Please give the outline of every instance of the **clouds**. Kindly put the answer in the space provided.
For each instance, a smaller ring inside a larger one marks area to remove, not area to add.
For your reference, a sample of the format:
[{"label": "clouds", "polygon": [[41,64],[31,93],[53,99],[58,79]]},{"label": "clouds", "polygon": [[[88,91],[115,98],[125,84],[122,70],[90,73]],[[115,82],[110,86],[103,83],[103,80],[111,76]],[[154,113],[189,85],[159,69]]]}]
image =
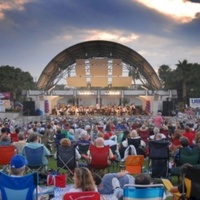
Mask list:
[{"label": "clouds", "polygon": [[0,53],[1,66],[6,64],[21,68],[30,72],[35,77],[39,77],[42,71],[52,58],[65,49],[80,42],[91,40],[107,40],[117,42],[127,46],[138,52],[156,69],[162,64],[175,65],[179,60],[188,59],[189,62],[200,62],[199,53],[199,33],[200,27],[199,18],[200,4],[182,0],[162,0],[160,5],[158,1],[150,0],[104,0],[83,0],[51,0],[47,1],[41,0],[12,0],[0,3],[0,42],[1,46]]},{"label": "clouds", "polygon": [[167,0],[158,1],[156,0],[135,0],[143,4],[148,7],[156,10],[160,12],[170,16],[180,23],[187,23],[191,21],[195,18],[196,18],[196,14],[200,11],[200,6],[188,1],[178,0],[171,0],[173,1]]}]

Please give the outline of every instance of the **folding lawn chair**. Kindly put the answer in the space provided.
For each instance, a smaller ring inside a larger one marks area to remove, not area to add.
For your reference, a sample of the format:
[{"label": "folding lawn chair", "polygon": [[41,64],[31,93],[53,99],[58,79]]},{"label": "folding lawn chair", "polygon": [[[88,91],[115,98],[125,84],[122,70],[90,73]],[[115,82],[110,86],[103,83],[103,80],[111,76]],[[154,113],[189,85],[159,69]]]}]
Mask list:
[{"label": "folding lawn chair", "polygon": [[154,178],[161,178],[168,177],[169,173],[169,147],[168,149],[169,144],[168,141],[164,140],[154,140],[149,142],[149,162],[151,170],[151,177]]},{"label": "folding lawn chair", "polygon": [[123,193],[124,200],[163,200],[164,194],[164,185],[162,184],[156,184],[144,185],[126,184],[123,189]]},{"label": "folding lawn chair", "polygon": [[140,174],[142,171],[143,166],[144,162],[144,156],[142,155],[130,155],[126,157],[124,165],[125,170],[129,172],[131,174]]},{"label": "folding lawn chair", "polygon": [[101,174],[105,174],[105,169],[109,167],[109,151],[110,147],[109,146],[105,146],[100,148],[95,146],[91,144],[90,147],[90,155],[91,159],[90,157],[89,167],[91,170]]},{"label": "folding lawn chair", "polygon": [[143,131],[139,130],[138,134],[145,143],[147,144],[148,142],[149,134],[150,136],[148,129],[147,131]]},{"label": "folding lawn chair", "polygon": [[78,199],[85,200],[100,200],[100,194],[98,192],[92,191],[86,191],[82,192],[69,192],[65,194],[64,193],[63,200],[80,200]]},{"label": "folding lawn chair", "polygon": [[[184,171],[182,175],[182,179],[181,183],[182,185],[182,189],[181,193],[179,192],[175,193],[173,197],[175,197],[172,199],[180,200],[178,199],[185,200],[190,199],[195,200],[199,200],[200,198],[200,190],[199,192],[200,186],[200,169],[198,169],[194,167],[187,166],[184,170]],[[172,183],[167,179],[162,179],[162,181],[168,191],[173,187]]]},{"label": "folding lawn chair", "polygon": [[[185,183],[185,187],[183,187],[182,196],[184,195],[185,196],[185,200],[188,199],[199,200],[200,198],[200,190],[199,192],[200,186],[200,169],[195,168],[193,167],[189,167],[188,165],[184,171],[182,178],[182,182],[183,186]],[[187,189],[184,189],[185,188]]]},{"label": "folding lawn chair", "polygon": [[39,147],[35,149],[25,146],[24,149],[24,153],[25,151],[24,155],[26,158],[28,162],[27,166],[28,170],[33,171],[41,172],[43,170],[45,172],[47,172],[47,166],[43,164],[43,146]]},{"label": "folding lawn chair", "polygon": [[133,145],[135,147],[137,154],[138,155],[142,155],[146,156],[146,153],[144,149],[142,148],[141,143],[141,138],[127,138],[128,143],[128,147],[129,145]]},{"label": "folding lawn chair", "polygon": [[67,148],[60,145],[58,145],[57,148],[57,164],[58,172],[62,169],[66,170],[67,172],[67,178],[71,181],[72,181],[70,177],[71,176],[73,176],[74,170],[77,166],[77,163],[75,153],[75,147],[73,146],[71,146]]},{"label": "folding lawn chair", "polygon": [[86,165],[86,160],[83,155],[87,155],[87,153],[89,149],[90,144],[88,143],[80,143],[82,142],[78,143],[76,147],[77,147],[77,149],[79,152],[81,156],[81,160],[79,161],[79,165]]},{"label": "folding lawn chair", "polygon": [[160,133],[164,134],[166,137],[167,138],[169,139],[169,130],[160,129]]},{"label": "folding lawn chair", "polygon": [[15,177],[7,175],[1,172],[0,173],[0,187],[1,195],[3,200],[12,200],[16,199],[23,200],[33,200],[38,199],[38,191],[37,187],[38,183],[38,174],[35,172],[30,174],[24,175],[26,176]]},{"label": "folding lawn chair", "polygon": [[11,158],[15,155],[15,149],[14,145],[10,145],[8,146],[0,146],[0,165],[2,165],[3,166],[1,171],[4,171],[2,172],[6,171],[6,170],[9,166]]},{"label": "folding lawn chair", "polygon": [[200,168],[200,162],[199,164],[200,154],[200,149],[198,148],[189,149],[187,148],[180,148],[179,151],[179,162],[175,164],[177,165],[175,167],[170,169],[171,176],[178,176],[179,179],[180,173],[180,169],[183,164],[188,163],[195,167],[196,168]]},{"label": "folding lawn chair", "polygon": [[87,155],[87,152],[89,149],[90,144],[84,143],[78,143],[77,146],[77,148],[80,154],[84,154]]}]

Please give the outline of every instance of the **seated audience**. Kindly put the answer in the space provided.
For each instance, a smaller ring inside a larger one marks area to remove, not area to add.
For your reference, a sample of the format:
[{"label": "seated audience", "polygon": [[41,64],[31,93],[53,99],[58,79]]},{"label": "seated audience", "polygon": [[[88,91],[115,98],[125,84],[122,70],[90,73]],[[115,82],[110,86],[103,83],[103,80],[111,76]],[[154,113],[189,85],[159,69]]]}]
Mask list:
[{"label": "seated audience", "polygon": [[187,137],[189,141],[189,145],[192,147],[194,144],[195,134],[192,132],[190,127],[188,126],[186,126],[185,129],[185,131],[182,135],[182,136]]},{"label": "seated audience", "polygon": [[[190,150],[192,150],[192,149],[189,144],[189,141],[187,137],[181,137],[180,140],[180,148],[186,148]],[[180,152],[179,148],[178,148],[175,153],[174,156],[174,161],[177,166],[179,165],[180,159],[180,155],[179,150]]]},{"label": "seated audience", "polygon": [[110,139],[110,135],[107,133],[105,133],[104,136],[104,144],[105,146],[109,145],[110,147],[114,145],[118,145],[117,144],[114,140]]},{"label": "seated audience", "polygon": [[154,134],[155,135],[152,135],[148,138],[151,140],[155,140],[156,138],[156,136],[159,132],[161,135],[162,139],[166,139],[166,136],[162,133],[160,133],[160,129],[156,127],[155,126],[153,130]]},{"label": "seated audience", "polygon": [[147,185],[151,184],[151,176],[148,174],[142,173],[137,175],[136,174],[135,180],[135,184],[140,185]]},{"label": "seated audience", "polygon": [[175,153],[175,152],[177,149],[178,148],[181,146],[180,141],[180,137],[183,135],[177,130],[175,130],[173,135],[172,136],[172,144],[171,148],[172,154]]},{"label": "seated audience", "polygon": [[120,171],[122,172],[114,173],[110,173],[106,174],[101,178],[98,174],[94,173],[93,176],[95,183],[97,186],[98,190],[100,194],[114,194],[117,199],[123,199],[123,188],[125,184],[134,184],[135,180],[135,179],[133,176],[129,175],[127,171]]},{"label": "seated audience", "polygon": [[7,146],[11,145],[11,140],[9,136],[7,135],[3,135],[0,139],[0,146]]},{"label": "seated audience", "polygon": [[[178,192],[183,193],[183,183],[181,183],[181,184],[177,186],[173,186],[170,190],[169,192],[172,193],[177,193]],[[186,164],[182,165],[181,170],[180,169],[181,177],[183,175],[185,170],[186,170],[187,167],[192,167],[192,165],[188,163],[184,163]],[[186,193],[188,188],[186,186],[184,182],[184,193]],[[191,196],[190,199],[195,199],[193,200],[197,199]]]},{"label": "seated audience", "polygon": [[[71,143],[70,139],[66,138],[63,138],[62,140],[61,138],[60,145],[65,148],[70,148],[71,147]],[[78,150],[75,148],[75,157],[77,161],[81,158],[81,156]]]},{"label": "seated audience", "polygon": [[82,167],[78,168],[75,168],[73,180],[74,182],[74,188],[70,189],[70,192],[74,192],[91,191],[97,191],[97,188],[96,188],[94,180],[91,173],[88,168]]},{"label": "seated audience", "polygon": [[[136,130],[133,130],[129,133],[128,138],[132,139],[136,139],[140,138],[140,137],[137,132]],[[123,141],[122,144],[125,148],[126,147],[128,146],[128,139],[127,139]],[[146,145],[144,141],[142,139],[140,142],[140,146],[144,148],[146,147]]]},{"label": "seated audience", "polygon": [[[94,145],[98,148],[103,148],[104,146],[104,139],[100,137],[99,137],[94,141]],[[111,161],[109,160],[114,160],[115,159],[115,155],[113,155],[112,151],[109,147],[109,150],[108,163],[111,164]],[[84,158],[88,160],[89,163],[91,159],[91,155],[90,150],[88,150],[87,155],[82,155]]]},{"label": "seated audience", "polygon": [[19,133],[18,136],[19,141],[17,142],[13,142],[12,144],[16,147],[17,151],[17,153],[21,153],[22,149],[26,144],[26,141],[23,133]]},{"label": "seated audience", "polygon": [[[10,168],[9,175],[15,177],[20,177],[24,175],[26,171],[26,166],[28,163],[28,162],[25,157],[24,157],[21,155],[18,154],[14,156],[11,159],[10,164]],[[46,195],[43,195],[39,197],[38,196],[38,200],[44,200],[49,199],[48,195],[44,194]],[[41,192],[41,189],[38,185],[38,192]],[[0,193],[0,200],[2,199]]]},{"label": "seated audience", "polygon": [[80,138],[77,142],[77,145],[81,143],[82,144],[90,144],[90,141],[86,130],[82,130],[80,133]]},{"label": "seated audience", "polygon": [[42,146],[43,148],[43,164],[46,165],[48,164],[48,160],[47,157],[50,156],[50,152],[47,148],[47,147],[40,143],[39,142],[40,138],[38,134],[36,133],[31,133],[29,136],[29,143],[26,144],[22,149],[21,154],[24,156],[26,156],[25,151],[25,147],[28,147],[34,149],[38,148]]}]

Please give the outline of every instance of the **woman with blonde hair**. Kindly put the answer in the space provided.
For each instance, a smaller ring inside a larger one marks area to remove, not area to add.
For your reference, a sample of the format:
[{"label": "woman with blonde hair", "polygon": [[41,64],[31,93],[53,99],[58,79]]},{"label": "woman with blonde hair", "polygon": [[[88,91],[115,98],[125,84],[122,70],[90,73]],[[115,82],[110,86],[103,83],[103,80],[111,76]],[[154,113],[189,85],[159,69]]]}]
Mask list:
[{"label": "woman with blonde hair", "polygon": [[74,192],[91,191],[98,191],[96,186],[92,175],[90,171],[90,170],[85,167],[81,167],[79,168],[75,168],[73,180],[74,182],[74,188],[70,189],[70,192]]},{"label": "woman with blonde hair", "polygon": [[[140,137],[137,132],[136,130],[133,130],[129,133],[128,138],[132,139],[136,139],[140,138]],[[128,139],[127,139],[123,141],[122,144],[124,147],[128,147]],[[140,142],[141,147],[146,148],[146,144],[142,139]]]}]

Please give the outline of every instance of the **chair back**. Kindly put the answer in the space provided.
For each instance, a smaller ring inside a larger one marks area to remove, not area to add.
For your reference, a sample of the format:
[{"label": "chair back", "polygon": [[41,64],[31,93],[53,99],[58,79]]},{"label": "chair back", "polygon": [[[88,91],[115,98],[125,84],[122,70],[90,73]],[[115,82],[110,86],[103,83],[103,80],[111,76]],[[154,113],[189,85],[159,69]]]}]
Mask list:
[{"label": "chair back", "polygon": [[87,156],[87,152],[89,149],[90,144],[88,143],[89,144],[85,143],[87,144],[83,143],[78,143],[77,148],[78,146],[78,150],[80,154],[86,154]]},{"label": "chair back", "polygon": [[28,162],[27,166],[32,168],[36,167],[43,166],[43,146],[36,148],[35,149],[25,146],[24,148],[25,152],[25,156]]},{"label": "chair back", "polygon": [[126,157],[125,162],[125,170],[129,172],[131,174],[138,174],[142,172],[142,168],[144,163],[144,156],[142,155],[130,155]]},{"label": "chair back", "polygon": [[113,144],[115,145],[110,146],[111,152],[112,150],[113,155],[117,155],[116,150],[117,152],[117,144]]},{"label": "chair back", "polygon": [[0,146],[0,165],[5,165],[2,170],[3,171],[7,168],[10,163],[11,158],[15,155],[15,147],[12,145],[8,145],[10,146]]},{"label": "chair back", "polygon": [[76,167],[75,150],[75,147],[73,146],[71,146],[67,148],[60,145],[58,145],[57,148],[57,167],[64,168],[62,169],[74,170]]},{"label": "chair back", "polygon": [[154,178],[159,178],[163,177],[163,178],[168,176],[169,170],[169,163],[168,165],[169,157],[169,145],[168,141],[164,140],[153,140],[149,142],[149,164],[151,161],[151,177]]},{"label": "chair back", "polygon": [[123,192],[124,200],[158,200],[162,200],[164,195],[164,185],[162,184],[156,184],[146,185],[142,185],[126,184],[123,189]]},{"label": "chair back", "polygon": [[119,124],[115,126],[115,131],[122,131],[127,130],[127,127],[123,124]]},{"label": "chair back", "polygon": [[145,131],[143,131],[139,130],[138,133],[138,134],[145,143],[149,142],[148,141],[149,135],[149,130]]},{"label": "chair back", "polygon": [[38,195],[37,187],[38,183],[38,175],[36,172],[19,177],[13,177],[0,172],[0,187],[1,195],[3,200],[12,200],[16,199],[25,200],[33,200],[37,199]]},{"label": "chair back", "polygon": [[154,159],[168,159],[169,157],[169,147],[168,149],[169,144],[168,141],[164,140],[152,140],[154,141],[149,141],[149,158]]},{"label": "chair back", "polygon": [[186,163],[188,163],[192,165],[198,164],[200,157],[200,149],[196,147],[196,148],[191,149],[185,148],[181,148],[179,149],[180,159],[180,164],[182,165]]},{"label": "chair back", "polygon": [[200,185],[200,169],[199,169],[192,167],[188,167],[185,169],[184,176],[184,183],[186,187],[186,198],[189,199],[199,199],[200,197],[200,191],[199,193]]},{"label": "chair back", "polygon": [[86,191],[82,192],[70,192],[66,193],[63,197],[63,200],[80,200],[78,199],[85,200],[100,200],[100,194],[98,192],[92,191]]},{"label": "chair back", "polygon": [[134,145],[136,149],[137,148],[141,145],[141,138],[127,138],[128,142],[128,145]]},{"label": "chair back", "polygon": [[161,129],[160,128],[160,133],[164,134],[166,137],[167,138],[169,138],[169,130]]},{"label": "chair back", "polygon": [[91,158],[90,167],[91,167],[95,169],[103,169],[107,167],[108,167],[109,150],[110,147],[108,146],[100,147],[100,148],[95,146],[91,144],[90,147],[90,152]]}]

